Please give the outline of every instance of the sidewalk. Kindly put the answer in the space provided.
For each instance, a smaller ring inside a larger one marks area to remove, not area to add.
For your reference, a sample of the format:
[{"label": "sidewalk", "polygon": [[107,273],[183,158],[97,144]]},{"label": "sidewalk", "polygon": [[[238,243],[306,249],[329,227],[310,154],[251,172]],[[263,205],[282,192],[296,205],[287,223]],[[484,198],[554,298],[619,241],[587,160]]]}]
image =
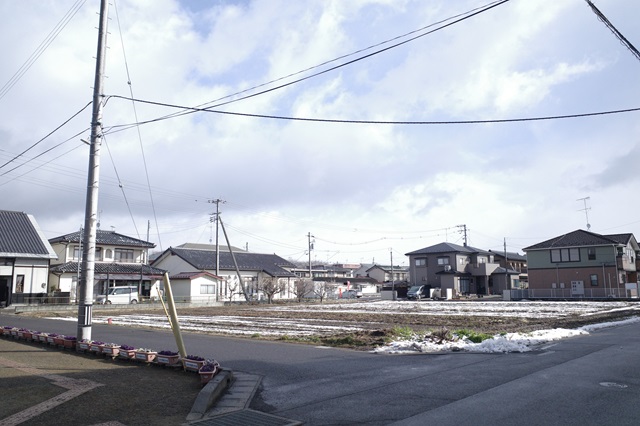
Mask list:
[{"label": "sidewalk", "polygon": [[107,358],[97,355],[83,354],[3,337],[0,342],[0,426],[25,425],[29,426],[59,424],[116,426],[121,425],[181,425],[187,423],[186,419],[202,389],[199,376],[194,373],[185,372],[180,368],[165,367]]}]

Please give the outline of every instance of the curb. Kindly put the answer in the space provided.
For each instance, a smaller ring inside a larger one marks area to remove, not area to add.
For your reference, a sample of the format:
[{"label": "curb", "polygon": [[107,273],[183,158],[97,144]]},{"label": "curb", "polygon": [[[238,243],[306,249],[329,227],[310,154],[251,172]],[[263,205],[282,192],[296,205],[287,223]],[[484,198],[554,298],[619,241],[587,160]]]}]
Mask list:
[{"label": "curb", "polygon": [[193,421],[202,419],[204,416],[220,398],[233,382],[234,378],[232,370],[221,369],[219,373],[214,376],[214,378],[205,385],[198,395],[190,412],[186,419],[188,421]]}]

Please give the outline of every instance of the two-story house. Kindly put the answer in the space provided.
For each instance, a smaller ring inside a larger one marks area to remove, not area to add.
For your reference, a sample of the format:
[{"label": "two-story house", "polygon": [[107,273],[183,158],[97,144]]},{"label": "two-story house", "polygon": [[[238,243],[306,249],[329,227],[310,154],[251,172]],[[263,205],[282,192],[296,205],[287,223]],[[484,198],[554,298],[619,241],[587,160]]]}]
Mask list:
[{"label": "two-story house", "polygon": [[572,232],[552,238],[524,249],[528,256],[529,297],[638,297],[638,277],[640,248],[632,233],[603,235],[583,230],[577,230]]},{"label": "two-story house", "polygon": [[459,294],[499,294],[505,289],[513,289],[514,279],[518,277],[518,272],[510,268],[501,267],[495,260],[494,253],[465,245],[461,246],[452,243],[444,242],[405,254],[410,258],[410,280],[413,285],[429,285],[433,288],[452,289]]},{"label": "two-story house", "polygon": [[510,269],[518,272],[517,283],[514,279],[513,287],[521,289],[523,288],[527,288],[528,283],[527,262],[527,256],[514,252],[494,251],[488,250],[494,254],[494,259],[501,267]]},{"label": "two-story house", "polygon": [[[94,272],[94,285],[93,292],[94,296],[107,294],[108,288],[119,286],[137,286],[142,299],[155,296],[156,291],[152,291],[159,286],[165,271],[148,265],[148,250],[155,247],[155,244],[110,231],[97,230]],[[50,243],[58,257],[56,261],[51,263],[50,274],[50,283],[57,293],[67,294],[70,302],[77,302],[77,290],[82,252],[82,231],[72,233],[50,239]]]},{"label": "two-story house", "polygon": [[5,307],[15,303],[37,303],[44,300],[49,288],[48,277],[49,264],[57,256],[44,236],[33,216],[22,212],[0,210],[0,307]]},{"label": "two-story house", "polygon": [[371,267],[366,270],[366,275],[371,278],[380,283],[399,283],[407,281],[409,276],[409,270],[407,267],[396,265],[397,266],[373,264]]}]

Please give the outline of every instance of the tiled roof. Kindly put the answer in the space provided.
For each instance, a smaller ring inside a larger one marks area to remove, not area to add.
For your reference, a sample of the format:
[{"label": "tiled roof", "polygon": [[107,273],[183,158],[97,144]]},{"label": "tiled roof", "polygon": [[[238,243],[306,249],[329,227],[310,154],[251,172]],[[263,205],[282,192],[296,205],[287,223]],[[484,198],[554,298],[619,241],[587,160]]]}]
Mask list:
[{"label": "tiled roof", "polygon": [[19,257],[38,258],[55,259],[57,257],[51,246],[44,237],[37,224],[33,216],[20,212],[0,210],[0,256],[7,257]]},{"label": "tiled roof", "polygon": [[462,246],[452,243],[444,242],[438,244],[421,249],[411,252],[404,254],[408,256],[412,255],[429,254],[452,253],[452,252],[459,253],[467,253],[471,254],[485,251],[477,249],[467,246]]},{"label": "tiled roof", "polygon": [[[526,255],[522,255],[518,253],[512,252],[507,252],[506,254],[508,260],[512,260],[527,261],[527,259]],[[503,258],[505,257],[505,253],[502,251],[496,251],[488,250],[496,256]]]},{"label": "tiled roof", "polygon": [[220,277],[216,276],[216,275],[206,271],[195,271],[191,272],[181,272],[170,276],[170,279],[176,279],[174,280],[183,279],[189,279],[189,280],[200,277],[204,276],[209,277],[215,279],[223,279]]},{"label": "tiled roof", "polygon": [[[104,263],[96,262],[94,266],[94,274],[134,274],[148,276],[162,276],[167,271],[144,264],[130,263],[131,264],[115,263]],[[78,262],[68,262],[66,263],[57,265],[50,267],[50,272],[54,274],[67,273],[76,273],[79,269]]]},{"label": "tiled roof", "polygon": [[610,236],[606,236],[582,230],[578,230],[559,236],[523,249],[524,251],[541,250],[555,248],[582,247],[587,246],[597,246],[626,244],[626,242],[621,242],[620,239],[622,235],[630,235],[628,234],[618,234]]},{"label": "tiled roof", "polygon": [[623,234],[614,234],[604,235],[604,236],[617,242],[624,245],[628,244],[631,239],[634,235],[630,233],[625,233]]},{"label": "tiled roof", "polygon": [[[263,254],[243,252],[233,252],[240,270],[263,271],[272,276],[281,277],[295,277],[295,275],[283,268],[295,268],[295,265],[274,254]],[[162,255],[157,258],[155,262],[160,261],[166,255],[177,255],[198,270],[215,270],[216,266],[216,252],[208,250],[198,250],[175,248],[171,247]],[[236,270],[230,252],[220,251],[219,262],[220,269],[227,270]]]},{"label": "tiled roof", "polygon": [[[375,264],[365,271],[367,272],[375,268],[381,269],[382,271],[387,272],[391,272],[392,268],[391,265],[381,265]],[[393,272],[409,272],[409,267],[393,266],[393,267]]]},{"label": "tiled roof", "polygon": [[[155,247],[155,244],[116,233],[111,231],[97,230],[96,237],[96,244],[101,245],[108,245],[124,247],[134,247],[151,248]],[[77,231],[72,233],[50,239],[49,241],[51,244],[60,243],[80,243],[83,234],[79,231]]]}]

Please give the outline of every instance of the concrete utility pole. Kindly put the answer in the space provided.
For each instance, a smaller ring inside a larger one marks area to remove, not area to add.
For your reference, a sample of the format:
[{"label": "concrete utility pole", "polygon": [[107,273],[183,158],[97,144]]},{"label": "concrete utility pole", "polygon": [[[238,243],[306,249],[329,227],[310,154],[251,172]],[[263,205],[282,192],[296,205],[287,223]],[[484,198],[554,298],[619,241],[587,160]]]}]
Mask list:
[{"label": "concrete utility pole", "polygon": [[466,247],[467,245],[467,229],[466,224],[462,224],[464,225],[457,225],[457,227],[463,229],[459,232],[463,233],[464,241],[463,245]]},{"label": "concrete utility pole", "polygon": [[313,281],[312,272],[311,253],[313,249],[313,243],[311,240],[312,236],[313,237],[311,233],[309,231],[308,236],[308,259],[309,277],[311,281]]},{"label": "concrete utility pole", "polygon": [[78,310],[77,340],[91,339],[95,255],[97,228],[98,196],[99,183],[100,151],[102,140],[102,100],[106,47],[108,16],[108,0],[101,0],[100,7],[99,35],[98,40],[92,111],[90,150],[90,154],[88,174],[84,231],[82,235],[83,243],[83,255],[81,263],[81,271],[79,283],[80,296]]}]

